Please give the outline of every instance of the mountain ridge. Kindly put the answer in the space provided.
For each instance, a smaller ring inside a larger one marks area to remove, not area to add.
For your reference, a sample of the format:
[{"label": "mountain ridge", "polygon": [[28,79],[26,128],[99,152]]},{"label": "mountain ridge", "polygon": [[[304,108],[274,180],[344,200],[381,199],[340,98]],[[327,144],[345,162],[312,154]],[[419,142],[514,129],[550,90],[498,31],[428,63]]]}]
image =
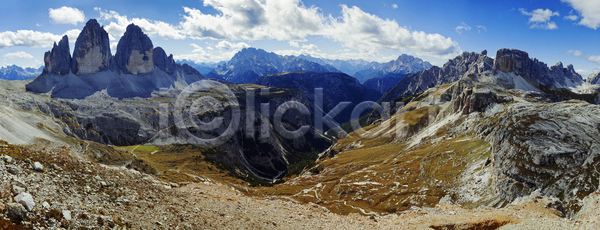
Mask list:
[{"label": "mountain ridge", "polygon": [[179,64],[175,62],[172,55],[168,56],[161,47],[153,47],[152,41],[142,31],[140,27],[130,24],[119,41],[116,54],[112,55],[110,50],[108,34],[100,24],[94,19],[90,19],[86,24],[77,39],[72,58],[68,50],[68,38],[65,34],[57,46],[56,42],[51,51],[45,53],[45,61],[44,72],[38,77],[26,86],[26,90],[36,93],[50,93],[52,97],[71,98],[83,99],[105,89],[110,96],[121,98],[132,97],[149,97],[154,92],[164,88],[181,88],[204,78],[198,71],[186,64]]},{"label": "mountain ridge", "polygon": [[305,70],[316,72],[340,72],[340,71],[331,66],[323,66],[317,63],[291,56],[283,56],[260,49],[252,48],[244,48],[233,56],[231,60],[228,61],[226,65],[221,65],[211,71],[207,76],[209,78],[223,79],[235,83],[250,83],[257,77],[273,74]]}]

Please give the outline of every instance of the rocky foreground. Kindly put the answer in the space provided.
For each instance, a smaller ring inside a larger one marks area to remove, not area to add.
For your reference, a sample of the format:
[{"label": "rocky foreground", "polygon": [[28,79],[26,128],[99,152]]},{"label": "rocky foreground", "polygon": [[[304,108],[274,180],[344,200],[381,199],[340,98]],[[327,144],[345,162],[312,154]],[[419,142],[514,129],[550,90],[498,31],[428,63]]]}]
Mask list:
[{"label": "rocky foreground", "polygon": [[123,167],[112,167],[90,162],[68,147],[46,144],[40,144],[24,147],[3,143],[0,147],[0,228],[5,229],[140,229],[311,229],[363,229],[368,228],[389,229],[494,229],[499,227],[511,229],[565,229],[569,228],[596,229],[600,226],[598,206],[600,201],[600,193],[594,193],[588,197],[582,210],[572,219],[561,218],[562,213],[555,209],[556,200],[533,194],[502,209],[465,209],[448,198],[443,198],[435,208],[414,208],[400,213],[383,216],[369,216],[356,214],[338,215],[316,204],[303,204],[278,196],[256,197],[247,196],[243,191],[256,188],[232,187],[198,175],[199,183],[169,183],[161,181],[153,176]]}]

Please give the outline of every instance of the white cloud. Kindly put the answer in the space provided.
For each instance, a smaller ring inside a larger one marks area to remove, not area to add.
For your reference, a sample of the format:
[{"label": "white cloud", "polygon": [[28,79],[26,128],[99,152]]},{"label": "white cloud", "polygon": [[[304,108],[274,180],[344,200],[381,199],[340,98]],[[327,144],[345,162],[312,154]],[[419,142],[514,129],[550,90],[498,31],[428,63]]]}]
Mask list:
[{"label": "white cloud", "polygon": [[49,17],[51,18],[53,23],[58,24],[70,24],[77,25],[77,23],[83,22],[85,21],[85,17],[84,12],[76,8],[69,7],[63,6],[63,7],[55,9],[50,8],[49,11]]},{"label": "white cloud", "polygon": [[564,19],[572,21],[576,21],[578,20],[578,16],[576,15],[567,15],[569,16],[564,16]]},{"label": "white cloud", "polygon": [[17,51],[19,52],[7,53],[3,55],[5,58],[14,59],[30,59],[34,57],[30,54],[23,51]]},{"label": "white cloud", "polygon": [[529,23],[532,24],[529,28],[535,28],[548,29],[552,30],[558,28],[555,23],[556,22],[551,21],[552,16],[559,16],[559,12],[558,11],[554,12],[548,9],[542,10],[544,9],[537,9],[530,12],[527,12],[525,9],[521,8],[519,10],[523,15],[527,15],[530,16]]},{"label": "white cloud", "polygon": [[241,49],[250,47],[249,45],[243,42],[235,43],[231,43],[227,41],[221,41],[214,47],[221,49]]},{"label": "white cloud", "polygon": [[193,43],[189,45],[194,48],[191,53],[188,54],[174,55],[174,59],[179,60],[185,59],[190,60],[197,63],[208,62],[213,62],[223,60],[229,60],[240,50],[236,49],[225,52],[220,52],[215,53],[211,51],[214,50],[210,47],[202,47]]},{"label": "white cloud", "polygon": [[164,38],[169,39],[183,39],[187,38],[179,26],[175,26],[165,22],[146,19],[144,18],[136,18],[128,19],[128,17],[124,15],[120,15],[117,11],[109,11],[103,10],[97,6],[93,9],[100,13],[100,17],[99,20],[109,24],[104,26],[104,28],[107,32],[115,37],[121,37],[124,33],[128,25],[133,23],[141,28],[143,32],[151,36],[157,35]]},{"label": "white cloud", "polygon": [[398,7],[398,5],[396,4],[392,4],[392,8],[395,9],[399,8]]},{"label": "white cloud", "polygon": [[471,27],[466,24],[467,23],[461,22],[461,25],[457,26],[455,29],[458,34],[460,34],[464,31],[468,31],[471,30]]},{"label": "white cloud", "polygon": [[41,27],[43,26],[39,23],[36,23],[36,27]]},{"label": "white cloud", "polygon": [[600,1],[594,0],[560,0],[563,2],[569,3],[575,10],[579,12],[581,19],[578,23],[579,24],[593,29],[597,29],[600,25]]},{"label": "white cloud", "polygon": [[582,55],[582,51],[578,50],[568,50],[567,52],[568,54],[572,54],[577,57],[583,56]]},{"label": "white cloud", "polygon": [[298,42],[294,41],[290,41],[288,42],[291,47],[294,47],[299,48],[300,47]]},{"label": "white cloud", "polygon": [[477,28],[479,33],[483,30],[485,32],[487,32],[487,28],[486,27],[482,25],[478,25]]},{"label": "white cloud", "polygon": [[571,54],[577,57],[581,57],[587,60],[595,63],[600,65],[600,55],[595,56],[593,55],[589,55],[579,50],[569,50],[565,53]]},{"label": "white cloud", "polygon": [[589,62],[590,61],[594,62],[600,65],[600,55],[595,56],[589,55],[587,55],[586,58]]},{"label": "white cloud", "polygon": [[302,45],[302,49],[311,50],[319,50],[317,46],[313,44],[308,44],[310,45]]},{"label": "white cloud", "polygon": [[205,14],[199,10],[194,8],[184,7],[185,14],[184,21],[180,23],[184,30],[188,32],[193,36],[198,36],[216,39],[241,40],[254,40],[269,39],[286,40],[305,41],[307,35],[318,33],[323,27],[324,18],[317,7],[306,7],[298,0],[268,0],[259,2],[252,0],[204,0],[204,6],[210,6],[221,13],[215,15]]},{"label": "white cloud", "polygon": [[81,30],[77,29],[73,29],[64,33],[65,36],[66,34],[68,38],[70,43],[72,43],[76,42],[76,40],[81,32]]},{"label": "white cloud", "polygon": [[343,46],[358,50],[363,53],[372,53],[381,50],[390,50],[406,52],[410,50],[414,55],[442,58],[451,58],[461,53],[462,51],[456,42],[439,34],[428,34],[422,31],[411,31],[404,27],[400,27],[396,21],[388,19],[383,19],[377,16],[365,12],[355,6],[350,8],[342,4],[342,17],[335,19],[330,17],[331,21],[324,32],[325,36],[332,38],[336,41],[341,42]]},{"label": "white cloud", "polygon": [[399,26],[395,20],[383,19],[375,15],[364,12],[360,8],[341,5],[342,15],[339,17],[325,16],[320,9],[314,6],[307,7],[299,0],[267,0],[263,1],[245,0],[205,0],[204,5],[215,9],[220,13],[214,14],[206,14],[200,10],[194,8],[184,7],[185,14],[180,25],[183,31],[197,39],[205,38],[223,40],[255,40],[270,39],[294,41],[306,41],[306,36],[324,36],[339,42],[345,47],[373,53],[383,50],[389,50],[406,52],[410,50],[413,54],[441,58],[450,58],[461,53],[461,49],[456,42],[439,34],[430,34],[420,31],[412,31],[404,27]]},{"label": "white cloud", "polygon": [[19,30],[15,32],[11,31],[0,32],[0,48],[3,48],[15,46],[38,47],[51,47],[55,41],[59,41],[61,38],[61,36],[50,33],[28,30]]},{"label": "white cloud", "polygon": [[587,70],[581,69],[576,69],[578,70],[574,70],[583,77],[586,78],[586,76],[591,75],[589,74],[593,73]]},{"label": "white cloud", "polygon": [[110,45],[111,52],[117,53],[116,52],[118,44],[118,42],[111,39],[108,39],[115,42],[111,42]]}]

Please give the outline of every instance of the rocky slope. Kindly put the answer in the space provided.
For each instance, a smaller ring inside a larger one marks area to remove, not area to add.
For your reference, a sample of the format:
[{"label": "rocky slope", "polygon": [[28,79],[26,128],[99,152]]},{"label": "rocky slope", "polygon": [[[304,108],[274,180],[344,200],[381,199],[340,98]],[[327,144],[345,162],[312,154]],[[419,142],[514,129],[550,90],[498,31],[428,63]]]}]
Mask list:
[{"label": "rocky slope", "polygon": [[480,73],[493,68],[493,59],[487,57],[487,51],[484,50],[482,53],[466,52],[444,64],[442,68],[435,66],[423,71],[409,75],[393,87],[388,90],[380,100],[389,101],[399,96],[404,96],[422,92],[429,88],[457,81],[466,73]]},{"label": "rocky slope", "polygon": [[[48,93],[53,97],[75,99],[82,99],[104,90],[111,96],[119,98],[140,97],[150,97],[153,92],[158,91],[162,88],[175,88],[182,89],[189,84],[205,78],[198,71],[185,64],[181,65],[174,62],[172,55],[168,57],[162,48],[158,47],[154,48],[148,36],[143,33],[139,27],[132,24],[128,26],[118,45],[115,57],[112,56],[109,45],[108,35],[95,19],[90,19],[78,37],[72,59],[69,53],[68,40],[66,36],[51,51],[46,53],[44,73],[26,86],[27,90],[36,93]],[[156,50],[156,55],[152,52]]]},{"label": "rocky slope", "polygon": [[401,97],[399,101],[404,102],[391,117],[379,119],[363,130],[358,130],[336,143],[325,152],[315,166],[305,171],[302,175],[279,186],[278,190],[270,192],[291,197],[302,202],[319,202],[331,210],[342,213],[395,213],[408,209],[413,205],[434,206],[441,197],[448,195],[465,207],[502,207],[528,196],[550,197],[557,202],[550,205],[561,211],[561,215],[572,217],[579,215],[588,197],[598,191],[600,174],[596,171],[599,153],[596,144],[600,139],[598,110],[600,106],[594,104],[599,93],[580,95],[567,90],[549,87],[511,71],[507,72],[494,68],[478,72],[464,71],[458,81],[428,89],[418,96]]},{"label": "rocky slope", "polygon": [[372,78],[365,81],[363,84],[366,88],[375,90],[382,94],[382,95],[388,90],[393,87],[399,82],[406,77],[406,75],[403,75],[399,76],[386,76],[381,78],[377,77]]},{"label": "rocky slope", "polygon": [[375,68],[368,68],[359,71],[352,75],[362,83],[373,78],[396,77],[402,77],[414,73],[421,71],[426,70],[432,67],[430,63],[419,58],[404,54],[402,54],[395,60],[385,63],[383,63]]},{"label": "rocky slope", "polygon": [[340,71],[329,65],[323,66],[314,62],[308,61],[304,59],[290,56],[281,56],[274,53],[267,52],[261,49],[249,48],[245,48],[239,52],[225,65],[221,65],[210,72],[207,76],[209,78],[223,79],[235,83],[251,83],[257,77],[273,74],[305,70],[305,71],[320,72],[338,72]]},{"label": "rocky slope", "polygon": [[[304,204],[293,202],[283,197],[273,196],[248,197],[248,191],[255,189],[238,185],[222,184],[204,176],[195,176],[192,181],[176,183],[161,180],[145,173],[123,167],[106,166],[76,156],[86,156],[86,150],[45,144],[18,146],[2,143],[0,149],[0,191],[0,227],[12,229],[75,229],[82,228],[139,229],[252,228],[271,229],[284,228],[305,229],[326,228],[349,229],[443,229],[447,228],[470,229],[502,228],[507,229],[540,228],[549,229],[587,228],[597,228],[600,222],[596,219],[598,212],[594,205],[598,200],[599,194],[590,195],[580,215],[572,219],[559,218],[560,213],[551,207],[555,200],[534,196],[502,209],[465,209],[453,203],[452,199],[445,199],[433,208],[414,208],[398,214],[365,216],[356,214],[344,215],[336,214],[318,204]],[[23,199],[15,197],[29,197]]]},{"label": "rocky slope", "polygon": [[[299,71],[280,74],[269,75],[256,78],[253,83],[271,87],[282,88],[299,89],[310,102],[308,109],[312,111],[322,110],[328,112],[342,102],[349,102],[351,103],[334,118],[339,123],[343,123],[349,121],[352,110],[357,104],[366,101],[374,101],[378,99],[381,94],[374,90],[369,89],[360,84],[355,78],[343,73],[319,73],[304,71]],[[323,108],[315,110],[314,106],[315,104],[315,89],[323,88]]]},{"label": "rocky slope", "polygon": [[37,69],[28,67],[27,68],[23,68],[15,65],[10,65],[12,66],[8,66],[0,68],[0,79],[7,80],[25,80],[33,78],[38,76],[43,72],[44,66],[41,66],[41,67]]},{"label": "rocky slope", "polygon": [[581,88],[584,82],[580,75],[574,71],[573,66],[569,65],[565,68],[560,62],[550,68],[544,63],[534,58],[530,58],[526,52],[513,49],[501,49],[497,51],[495,60],[487,57],[487,51],[484,51],[480,54],[466,52],[445,64],[442,68],[432,67],[434,68],[410,75],[386,92],[382,98],[383,101],[388,101],[400,96],[404,96],[422,92],[429,88],[457,81],[466,73],[481,73],[492,68],[496,71],[509,72],[514,72],[526,79],[531,80],[548,87],[559,88],[565,88],[574,91],[581,92],[576,88]]}]

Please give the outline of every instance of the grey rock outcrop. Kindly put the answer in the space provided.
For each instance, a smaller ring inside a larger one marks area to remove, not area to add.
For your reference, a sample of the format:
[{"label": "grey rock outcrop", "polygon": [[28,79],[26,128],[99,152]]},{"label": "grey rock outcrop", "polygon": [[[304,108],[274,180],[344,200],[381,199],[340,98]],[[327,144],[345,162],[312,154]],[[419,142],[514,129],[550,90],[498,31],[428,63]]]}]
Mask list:
[{"label": "grey rock outcrop", "polygon": [[460,112],[463,114],[467,114],[478,111],[481,111],[491,104],[499,102],[495,94],[491,92],[474,92],[470,89],[463,91],[463,92],[454,102],[454,108],[455,112]]},{"label": "grey rock outcrop", "polygon": [[572,65],[568,65],[565,69],[560,61],[556,65],[549,68],[546,64],[534,58],[529,58],[528,53],[520,50],[512,49],[501,49],[497,51],[496,58],[494,61],[494,68],[500,71],[507,72],[513,72],[519,75],[535,81],[546,86],[558,88],[563,88],[583,83],[583,79],[574,69]]},{"label": "grey rock outcrop", "polygon": [[56,41],[51,51],[46,52],[44,55],[44,61],[45,67],[44,65],[43,73],[48,73],[60,75],[65,75],[69,74],[70,70],[71,62],[71,56],[69,46],[68,38],[65,34],[57,45]]},{"label": "grey rock outcrop", "polygon": [[173,55],[167,56],[166,52],[160,47],[156,47],[153,51],[153,59],[154,65],[160,69],[161,70],[168,74],[172,74],[175,70],[175,66],[176,64],[173,58]]},{"label": "grey rock outcrop", "polygon": [[32,211],[35,206],[35,203],[33,199],[32,195],[26,192],[23,192],[21,193],[15,197],[14,198],[15,201],[23,205],[28,211]]},{"label": "grey rock outcrop", "polygon": [[152,42],[148,36],[142,32],[141,28],[131,23],[127,28],[125,33],[121,38],[117,46],[117,50],[114,58],[117,65],[120,70],[127,74],[141,74],[148,73],[154,70],[153,53],[153,46]]},{"label": "grey rock outcrop", "polygon": [[7,216],[11,218],[13,218],[17,220],[22,220],[27,219],[28,215],[27,211],[24,206],[18,203],[7,203],[6,206]]},{"label": "grey rock outcrop", "polygon": [[506,116],[500,116],[497,122],[493,123],[488,127],[483,127],[480,132],[492,146],[493,165],[496,190],[502,199],[510,202],[519,197],[526,196],[539,189],[542,195],[557,197],[565,203],[569,209],[566,214],[571,216],[580,204],[580,199],[595,191],[598,187],[598,175],[600,148],[598,144],[600,133],[596,127],[600,127],[599,116],[600,112],[598,106],[589,106],[584,102],[576,103],[560,102],[535,105],[520,106],[518,110],[513,110]]},{"label": "grey rock outcrop", "polygon": [[586,81],[591,84],[598,84],[599,81],[600,83],[600,72],[598,73],[594,73],[589,75]]},{"label": "grey rock outcrop", "polygon": [[95,73],[108,70],[111,68],[112,57],[110,49],[108,34],[95,19],[91,19],[86,24],[82,31],[79,35],[75,44],[75,47],[71,64],[71,70],[74,74],[79,75]]}]

